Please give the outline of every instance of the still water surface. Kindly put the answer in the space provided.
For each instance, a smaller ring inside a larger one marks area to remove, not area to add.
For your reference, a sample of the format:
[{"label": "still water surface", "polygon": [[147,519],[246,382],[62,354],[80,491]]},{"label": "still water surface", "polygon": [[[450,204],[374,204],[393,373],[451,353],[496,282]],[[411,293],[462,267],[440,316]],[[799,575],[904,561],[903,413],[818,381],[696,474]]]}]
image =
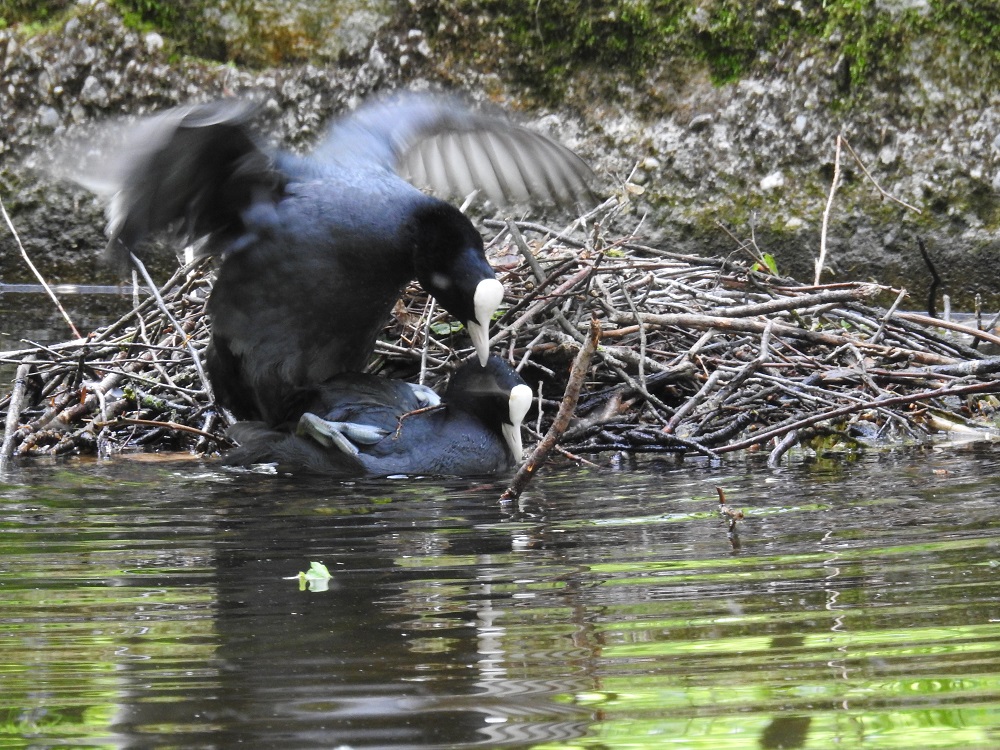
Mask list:
[{"label": "still water surface", "polygon": [[[537,477],[517,506],[500,505],[498,487],[466,481],[418,480],[344,484],[224,470],[207,462],[91,461],[21,464],[0,479],[0,747],[357,748],[533,747],[538,748],[998,748],[1000,744],[1000,486],[996,446],[898,452],[857,460],[798,460],[777,471],[753,462],[717,464],[644,460],[636,468],[551,470]],[[735,548],[717,514],[716,485],[746,514]],[[301,591],[294,575],[320,560],[334,574],[328,592]]]}]

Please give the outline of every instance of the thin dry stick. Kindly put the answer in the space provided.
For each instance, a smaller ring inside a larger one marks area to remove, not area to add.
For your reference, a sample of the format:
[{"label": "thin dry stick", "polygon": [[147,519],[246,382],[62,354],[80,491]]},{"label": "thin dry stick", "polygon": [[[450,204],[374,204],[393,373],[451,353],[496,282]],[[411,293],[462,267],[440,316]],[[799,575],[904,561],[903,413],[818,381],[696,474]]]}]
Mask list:
[{"label": "thin dry stick", "polygon": [[720,390],[715,399],[725,401],[733,393],[740,389],[745,381],[755,375],[760,368],[766,363],[770,352],[770,341],[772,334],[774,322],[769,321],[762,335],[758,356],[741,367],[735,374]]},{"label": "thin dry stick", "polygon": [[99,428],[116,426],[126,424],[159,428],[196,435],[214,441],[226,441],[218,436],[204,430],[171,421],[150,420],[146,419],[126,417],[119,417],[115,420],[100,422],[96,422],[94,426]]},{"label": "thin dry stick", "polygon": [[694,410],[711,392],[715,390],[724,373],[720,370],[715,370],[708,378],[701,388],[680,407],[675,412],[666,425],[662,429],[663,434],[671,434],[674,432],[681,420]]},{"label": "thin dry stick", "polygon": [[420,371],[418,381],[419,385],[424,385],[426,381],[428,356],[428,350],[430,341],[431,325],[435,310],[435,297],[429,297],[426,313],[426,320],[423,333],[423,339],[421,352]]},{"label": "thin dry stick", "polygon": [[494,229],[507,229],[512,221],[518,228],[524,232],[535,232],[552,238],[552,240],[573,248],[580,248],[584,247],[586,243],[568,234],[561,234],[556,230],[537,223],[524,221],[485,219],[481,222],[485,226]]},{"label": "thin dry stick", "polygon": [[875,334],[871,338],[871,343],[878,343],[884,334],[888,323],[904,299],[908,294],[906,289],[900,289],[896,298],[889,310],[882,316],[879,327]]},{"label": "thin dry stick", "polygon": [[600,325],[596,318],[592,316],[590,334],[583,343],[574,360],[562,402],[556,417],[549,430],[517,472],[509,487],[500,496],[501,501],[516,500],[523,491],[567,427],[575,411],[581,390],[589,368],[591,359],[600,338]]},{"label": "thin dry stick", "polygon": [[771,300],[762,303],[723,307],[718,309],[710,308],[708,312],[725,317],[751,317],[771,314],[779,312],[868,299],[873,297],[884,287],[869,283],[854,284],[846,289],[832,290],[780,299]]},{"label": "thin dry stick", "polygon": [[[712,328],[722,331],[730,332],[763,333],[768,324],[773,324],[773,333],[779,336],[804,340],[812,343],[835,347],[851,343],[866,351],[873,352],[882,356],[890,356],[897,347],[871,344],[865,341],[854,340],[848,336],[806,329],[767,321],[685,313],[674,313],[656,314],[642,313],[639,318],[647,324],[653,326],[705,329]],[[955,358],[914,350],[905,352],[915,361],[925,364],[955,364]],[[619,313],[612,316],[614,322],[634,323],[632,316]],[[903,317],[902,313],[896,313],[897,317]],[[964,329],[973,334],[977,332]]]},{"label": "thin dry stick", "polygon": [[21,413],[24,407],[27,379],[30,373],[33,358],[29,356],[18,368],[16,372],[13,391],[9,403],[2,445],[0,449],[0,472],[2,472],[13,455],[14,445],[14,435],[17,429]]},{"label": "thin dry stick", "polygon": [[0,200],[0,210],[9,228],[13,235],[22,257],[32,272],[38,280],[54,303],[71,330],[76,339],[83,338],[82,337],[66,311],[63,307],[53,291],[32,262],[26,251],[12,222],[3,204],[2,200]]},{"label": "thin dry stick", "polygon": [[826,256],[827,235],[830,213],[832,208],[834,197],[840,181],[842,136],[838,134],[836,141],[836,147],[833,178],[826,206],[823,213],[819,256],[816,261],[814,280],[814,285],[819,285],[822,271],[825,264]]},{"label": "thin dry stick", "polygon": [[986,331],[974,329],[962,324],[922,315],[918,313],[896,312],[893,317],[897,319],[917,323],[924,326],[937,327],[969,335],[974,338],[981,339],[990,343],[1000,346],[1000,337]]},{"label": "thin dry stick", "polygon": [[845,137],[839,136],[843,139],[843,143],[862,171],[882,196],[902,206],[921,215],[921,210],[890,194],[883,189],[870,173]]},{"label": "thin dry stick", "polygon": [[638,380],[644,392],[646,391],[646,382],[645,365],[647,345],[646,329],[639,315],[638,310],[621,277],[617,277],[619,286],[626,301],[631,311],[638,322],[640,346],[638,365]]},{"label": "thin dry stick", "polygon": [[780,425],[773,428],[756,433],[750,438],[714,449],[719,453],[736,451],[758,444],[762,444],[774,437],[781,436],[793,430],[811,426],[820,422],[864,410],[929,400],[933,398],[952,396],[961,396],[977,393],[1000,392],[1000,383],[986,382],[954,388],[948,387],[899,396],[883,397],[865,402],[856,402],[819,413],[798,420],[791,424]]},{"label": "thin dry stick", "polygon": [[184,334],[184,330],[181,325],[171,313],[144,265],[134,253],[129,253],[133,264],[145,281],[159,308],[171,323],[178,335],[182,337],[188,350],[191,355],[195,369],[201,381],[203,387],[210,401],[214,402],[214,393],[209,380],[202,366],[199,355],[195,350],[189,337]]},{"label": "thin dry stick", "polygon": [[546,275],[532,252],[523,238],[516,224],[513,220],[509,220],[507,224],[507,228],[518,250],[527,262],[537,280],[541,282],[545,281]]}]

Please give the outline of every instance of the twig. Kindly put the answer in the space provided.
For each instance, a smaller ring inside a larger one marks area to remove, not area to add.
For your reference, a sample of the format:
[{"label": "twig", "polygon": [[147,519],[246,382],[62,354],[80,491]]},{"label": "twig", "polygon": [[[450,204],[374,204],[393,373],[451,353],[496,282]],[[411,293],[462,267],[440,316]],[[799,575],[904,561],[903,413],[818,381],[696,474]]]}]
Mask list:
[{"label": "twig", "polygon": [[501,494],[500,501],[516,500],[523,491],[567,427],[574,413],[585,378],[590,365],[590,361],[600,338],[600,325],[596,318],[592,316],[590,335],[583,343],[574,360],[567,385],[559,411],[549,430],[517,472],[508,488]]},{"label": "twig", "polygon": [[511,220],[507,222],[507,228],[518,250],[525,259],[538,282],[544,282],[546,275],[532,252],[523,238],[515,222]]},{"label": "twig", "polygon": [[917,402],[939,397],[968,395],[974,393],[1000,392],[1000,384],[995,381],[954,388],[948,387],[899,396],[883,397],[871,401],[855,403],[831,409],[805,417],[787,425],[780,425],[769,430],[763,430],[744,440],[717,449],[718,453],[730,452],[765,443],[773,437],[786,434],[792,430],[810,426],[831,419],[864,410]]},{"label": "twig", "polygon": [[966,334],[972,337],[1000,346],[1000,337],[985,330],[978,330],[962,324],[909,312],[896,312],[893,317],[897,319],[918,323],[925,326],[931,326]]},{"label": "twig", "polygon": [[[760,320],[731,319],[727,317],[682,313],[672,313],[659,315],[644,313],[640,318],[648,325],[671,327],[687,327],[699,329],[715,329],[732,332],[763,333],[768,324],[772,324],[774,334],[779,336],[805,340],[813,343],[836,347],[848,343],[853,343],[861,348],[887,356],[893,353],[891,347],[873,344],[860,340],[854,340],[845,335],[809,330],[800,327]],[[953,364],[955,359],[918,351],[905,352],[915,360],[927,364]],[[628,315],[618,314],[613,317],[614,322],[633,322]],[[897,317],[904,317],[899,312]]]},{"label": "twig", "polygon": [[722,370],[715,370],[708,378],[701,388],[680,407],[675,412],[666,425],[661,431],[665,434],[672,434],[676,429],[681,420],[694,410],[717,386],[724,374]]},{"label": "twig", "polygon": [[564,245],[577,248],[581,248],[585,246],[584,242],[567,234],[564,234],[543,225],[535,223],[523,221],[484,219],[482,225],[495,229],[507,229],[513,223],[520,231],[531,231],[551,237]]},{"label": "twig", "polygon": [[14,238],[23,259],[45,290],[48,295],[54,303],[76,339],[81,339],[82,337],[71,319],[51,288],[33,263],[28,255],[12,222],[3,204],[2,199],[0,199],[0,210]]},{"label": "twig", "polygon": [[14,382],[14,386],[8,406],[2,445],[0,445],[0,474],[4,471],[13,455],[15,433],[17,429],[21,414],[25,405],[25,399],[28,377],[32,368],[33,358],[29,356],[17,369]]},{"label": "twig", "polygon": [[826,205],[822,217],[822,223],[820,241],[820,251],[815,265],[814,284],[818,285],[826,261],[827,247],[827,238],[829,219],[836,191],[839,185],[841,168],[841,148],[843,140],[842,135],[838,134],[836,140],[836,146],[833,177]]},{"label": "twig", "polygon": [[904,299],[907,295],[906,289],[900,289],[895,300],[889,309],[881,318],[879,327],[875,334],[871,338],[871,343],[878,343],[884,334],[887,325],[889,321],[893,316]]},{"label": "twig", "polygon": [[845,137],[839,136],[861,170],[883,197],[904,207],[919,214],[922,213],[920,209],[896,197],[885,191],[873,177]]},{"label": "twig", "polygon": [[553,449],[566,458],[577,463],[593,468],[600,468],[600,465],[581,456],[574,454],[557,444]]},{"label": "twig", "polygon": [[129,254],[132,262],[143,278],[161,311],[171,323],[179,336],[183,337],[185,345],[191,355],[194,367],[202,383],[204,389],[210,401],[214,402],[214,391],[201,363],[199,354],[194,348],[189,337],[185,337],[183,327],[170,312],[159,291],[142,262],[135,254],[130,252]]},{"label": "twig", "polygon": [[126,424],[161,428],[196,435],[209,440],[231,444],[226,440],[218,435],[193,427],[171,421],[163,421],[126,417],[118,417],[117,419],[105,422],[96,422],[94,427],[103,428]]},{"label": "twig", "polygon": [[717,396],[718,400],[723,401],[742,386],[744,382],[758,371],[770,357],[770,342],[774,325],[774,321],[769,321],[762,334],[758,356],[741,367],[737,373],[722,388]]},{"label": "twig", "polygon": [[819,306],[834,304],[873,298],[884,287],[874,284],[854,284],[850,288],[825,291],[814,294],[801,294],[783,299],[777,299],[753,305],[731,306],[710,312],[726,317],[752,317],[793,310],[801,310]]},{"label": "twig", "polygon": [[430,339],[431,325],[435,310],[435,298],[429,297],[426,313],[426,321],[423,333],[423,340],[421,349],[420,370],[418,381],[419,385],[424,385],[426,381],[429,343]]},{"label": "twig", "polygon": [[645,393],[646,390],[646,377],[645,368],[647,344],[647,337],[645,327],[639,317],[638,309],[621,277],[617,277],[619,286],[630,310],[638,321],[640,350],[639,351],[638,374],[638,381]]}]

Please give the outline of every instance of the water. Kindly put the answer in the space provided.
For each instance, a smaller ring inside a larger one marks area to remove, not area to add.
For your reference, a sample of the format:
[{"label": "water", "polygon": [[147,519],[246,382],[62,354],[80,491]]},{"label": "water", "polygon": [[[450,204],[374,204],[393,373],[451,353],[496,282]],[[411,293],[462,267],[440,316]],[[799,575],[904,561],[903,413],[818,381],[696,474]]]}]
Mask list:
[{"label": "water", "polygon": [[[7,284],[0,281],[0,352],[17,351],[30,348],[37,344],[52,344],[74,338],[68,325],[58,309],[39,285]],[[101,287],[59,284],[51,287],[70,319],[83,335],[118,318],[133,308],[133,300],[130,284],[119,287]],[[5,395],[16,370],[16,365],[0,363],[0,393]]]},{"label": "water", "polygon": [[[982,446],[891,453],[865,458],[797,459],[773,471],[754,460],[721,464],[645,459],[625,468],[546,470],[514,507],[498,504],[500,486],[467,481],[382,481],[350,484],[228,471],[200,460],[71,460],[17,465],[0,483],[0,747],[357,748],[537,747],[542,748],[1000,748],[1000,481],[995,476],[998,447]],[[328,592],[302,591],[293,576],[322,561],[333,574]],[[717,486],[747,515],[733,540],[717,514]]]}]

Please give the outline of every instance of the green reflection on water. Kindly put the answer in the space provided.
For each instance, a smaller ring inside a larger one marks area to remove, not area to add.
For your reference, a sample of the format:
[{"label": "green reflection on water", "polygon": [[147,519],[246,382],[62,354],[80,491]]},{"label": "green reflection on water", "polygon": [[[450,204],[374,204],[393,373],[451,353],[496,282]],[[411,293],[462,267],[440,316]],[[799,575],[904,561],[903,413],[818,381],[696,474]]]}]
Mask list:
[{"label": "green reflection on water", "polygon": [[[6,515],[0,527],[0,598],[0,747],[53,746],[63,738],[111,746],[123,744],[111,734],[129,701],[176,704],[192,696],[223,705],[234,684],[220,679],[215,661],[228,636],[244,646],[258,638],[262,620],[243,621],[243,607],[216,612],[217,553],[258,560],[255,535],[240,536],[240,526],[259,513],[263,539],[287,537],[261,564],[262,581],[235,576],[241,604],[255,596],[314,558],[331,562],[342,603],[364,603],[390,633],[380,644],[407,644],[413,664],[358,650],[342,671],[367,681],[347,696],[362,703],[379,680],[420,682],[412,712],[431,714],[461,704],[475,714],[491,686],[490,715],[524,733],[518,747],[647,748],[991,748],[1000,747],[1000,638],[996,520],[956,514],[957,522],[938,522],[934,506],[906,508],[910,517],[930,523],[885,530],[854,519],[858,507],[896,506],[892,499],[822,502],[795,494],[796,505],[753,507],[743,528],[744,548],[732,555],[718,520],[677,489],[645,493],[641,510],[625,492],[608,507],[606,492],[589,500],[574,481],[567,484],[571,497],[536,519],[511,520],[458,503],[437,485],[390,488],[287,492],[288,480],[260,479],[267,503],[232,497],[194,498],[153,511],[130,496],[143,492],[141,482],[102,490],[98,481],[65,478],[72,486]],[[143,733],[224,732],[273,704],[253,703],[203,718],[196,710],[154,715],[127,739],[140,747]],[[332,630],[350,611],[333,608],[315,630],[295,631],[301,613],[324,602],[317,597],[271,613],[281,639],[326,657]],[[312,681],[293,676],[303,699],[283,732],[337,706],[323,679],[336,683],[343,673],[335,670]],[[546,745],[544,728],[568,716],[584,737]],[[360,580],[351,565],[359,546],[366,550]],[[91,490],[109,495],[93,505],[78,493]],[[160,527],[146,528],[147,513]],[[462,693],[471,678],[477,691]]]},{"label": "green reflection on water", "polygon": [[34,736],[87,738],[106,736],[111,718],[134,689],[131,671],[155,664],[159,700],[185,700],[197,683],[214,684],[214,670],[206,668],[217,645],[213,623],[213,591],[207,587],[140,589],[119,586],[25,589],[0,574],[0,587],[4,601],[0,623],[4,642],[0,659],[0,745],[8,747],[7,741]]},{"label": "green reflection on water", "polygon": [[[979,624],[944,628],[910,628],[899,630],[848,632],[831,631],[807,633],[800,636],[801,648],[843,649],[842,653],[829,653],[830,658],[846,658],[849,649],[851,657],[900,655],[982,652],[1000,653],[1000,623]],[[610,658],[618,657],[667,656],[678,654],[724,654],[738,661],[746,659],[748,654],[772,650],[774,646],[772,637],[755,637],[721,638],[717,636],[711,640],[683,640],[671,639],[649,643],[614,645],[603,649],[604,656]],[[739,624],[741,618],[717,619],[718,625]]]},{"label": "green reflection on water", "polygon": [[[50,747],[61,741],[92,746],[116,746],[109,732],[124,703],[136,692],[136,675],[153,667],[158,700],[183,701],[197,685],[216,685],[214,670],[207,666],[218,644],[214,630],[215,594],[203,549],[166,546],[160,534],[154,540],[145,528],[146,507],[126,508],[109,506],[107,482],[68,473],[61,488],[50,488],[34,498],[31,509],[8,508],[0,534],[0,616],[0,747]],[[80,490],[92,485],[100,486],[102,507],[90,508]],[[127,497],[148,485],[123,481],[113,491]]]},{"label": "green reflection on water", "polygon": [[[536,750],[552,748],[591,750],[617,750],[621,748],[674,748],[738,750],[778,748],[803,748],[807,750],[828,750],[832,748],[862,748],[880,750],[912,750],[919,748],[966,750],[989,750],[995,738],[979,727],[991,721],[986,709],[965,708],[945,711],[922,709],[880,713],[848,710],[833,712],[791,712],[772,715],[742,715],[699,717],[674,720],[665,717],[654,719],[615,719],[612,715],[595,728],[592,736],[578,742],[535,745]],[[786,729],[788,724],[799,730],[805,723],[807,732]]]}]

